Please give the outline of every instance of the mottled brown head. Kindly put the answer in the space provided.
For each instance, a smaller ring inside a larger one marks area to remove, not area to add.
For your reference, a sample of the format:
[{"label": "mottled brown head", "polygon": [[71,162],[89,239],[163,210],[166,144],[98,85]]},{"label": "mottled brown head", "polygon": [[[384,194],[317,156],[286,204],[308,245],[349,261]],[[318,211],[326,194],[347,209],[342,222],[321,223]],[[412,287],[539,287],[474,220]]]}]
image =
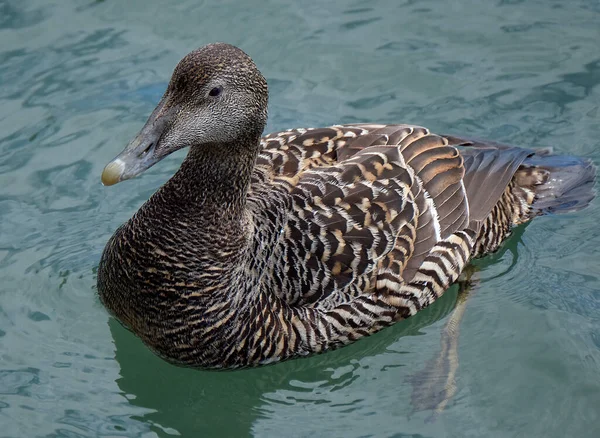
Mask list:
[{"label": "mottled brown head", "polygon": [[144,171],[169,154],[184,147],[202,147],[208,145],[236,145],[240,147],[257,146],[267,118],[268,89],[266,81],[250,57],[238,48],[224,43],[216,43],[205,46],[186,55],[177,65],[165,94],[138,135],[119,156],[106,166],[102,176],[103,184],[110,185],[128,179]]}]

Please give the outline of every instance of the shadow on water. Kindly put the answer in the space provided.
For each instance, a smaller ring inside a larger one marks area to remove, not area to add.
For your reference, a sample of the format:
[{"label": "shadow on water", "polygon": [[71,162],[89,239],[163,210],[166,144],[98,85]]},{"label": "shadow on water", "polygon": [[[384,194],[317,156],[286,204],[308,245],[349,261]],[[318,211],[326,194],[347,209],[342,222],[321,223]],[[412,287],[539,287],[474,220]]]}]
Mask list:
[{"label": "shadow on water", "polygon": [[[332,387],[339,384],[332,376],[335,370],[390,351],[391,346],[404,337],[424,335],[423,329],[450,315],[460,301],[458,285],[454,285],[434,304],[413,317],[366,339],[336,351],[303,359],[294,360],[260,368],[230,371],[205,371],[181,368],[169,364],[154,355],[132,334],[111,317],[109,324],[116,348],[115,357],[121,369],[118,385],[133,405],[154,410],[140,420],[150,424],[159,435],[166,436],[179,433],[183,436],[250,436],[255,422],[272,414],[264,406],[270,402],[268,395],[281,391],[298,394],[289,403],[302,403],[302,390],[296,382],[316,382],[320,385]],[[423,365],[422,370],[411,375],[408,366],[405,372],[406,381],[413,386],[412,402],[413,412],[438,409],[442,400],[444,407],[449,401],[445,390],[449,376],[447,364],[449,357],[457,357],[457,350],[445,348],[444,329],[442,333],[442,345],[431,361]],[[480,271],[502,259],[506,250],[514,254],[509,271],[516,262],[517,249],[524,227],[519,227],[509,242],[497,253],[476,263]],[[407,361],[394,364],[398,369],[409,365]],[[409,356],[413,351],[400,351]],[[445,364],[432,367],[432,363]],[[457,339],[452,339],[457,347]]]}]

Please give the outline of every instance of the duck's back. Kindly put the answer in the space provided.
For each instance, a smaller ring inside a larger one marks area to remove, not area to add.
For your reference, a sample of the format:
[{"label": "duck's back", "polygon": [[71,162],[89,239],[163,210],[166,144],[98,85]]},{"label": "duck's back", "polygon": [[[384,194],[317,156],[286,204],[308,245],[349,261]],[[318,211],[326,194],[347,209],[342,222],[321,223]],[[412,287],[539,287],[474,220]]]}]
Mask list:
[{"label": "duck's back", "polygon": [[263,138],[261,151],[253,177],[248,203],[254,215],[256,230],[255,267],[272,291],[293,305],[312,305],[327,309],[337,307],[361,294],[377,294],[387,289],[396,290],[416,279],[446,284],[463,264],[438,258],[424,262],[433,249],[458,232],[468,232],[474,236],[474,245],[464,255],[464,259],[494,251],[509,234],[512,227],[546,211],[569,211],[583,208],[593,197],[594,168],[584,160],[548,155],[548,150],[529,150],[494,143],[433,134],[423,127],[403,125],[376,125],[360,124],[306,130],[300,129],[271,134]]}]

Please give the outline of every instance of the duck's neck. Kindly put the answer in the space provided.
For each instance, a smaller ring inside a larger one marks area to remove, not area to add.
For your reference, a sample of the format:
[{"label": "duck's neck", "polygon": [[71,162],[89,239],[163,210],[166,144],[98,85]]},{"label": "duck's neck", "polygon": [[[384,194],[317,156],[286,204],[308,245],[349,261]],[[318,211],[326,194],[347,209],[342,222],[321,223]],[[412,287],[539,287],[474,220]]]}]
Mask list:
[{"label": "duck's neck", "polygon": [[218,144],[208,144],[191,147],[187,156],[178,171],[156,195],[178,214],[192,218],[199,225],[206,221],[214,225],[238,220],[243,214],[252,173],[258,152],[260,137],[257,135],[244,138],[232,143]]}]

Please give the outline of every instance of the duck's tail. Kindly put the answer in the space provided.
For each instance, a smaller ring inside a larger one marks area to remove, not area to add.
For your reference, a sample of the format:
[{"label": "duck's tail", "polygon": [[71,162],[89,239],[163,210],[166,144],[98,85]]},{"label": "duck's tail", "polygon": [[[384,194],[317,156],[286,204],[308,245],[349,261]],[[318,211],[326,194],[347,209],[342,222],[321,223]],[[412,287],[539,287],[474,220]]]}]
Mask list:
[{"label": "duck's tail", "polygon": [[534,198],[531,208],[530,216],[532,217],[544,214],[573,212],[580,210],[588,205],[595,196],[594,186],[596,175],[596,167],[589,160],[571,156],[557,155],[551,155],[548,149],[539,150],[533,155],[525,159],[515,174],[515,182],[522,187],[531,188],[534,194]]}]

